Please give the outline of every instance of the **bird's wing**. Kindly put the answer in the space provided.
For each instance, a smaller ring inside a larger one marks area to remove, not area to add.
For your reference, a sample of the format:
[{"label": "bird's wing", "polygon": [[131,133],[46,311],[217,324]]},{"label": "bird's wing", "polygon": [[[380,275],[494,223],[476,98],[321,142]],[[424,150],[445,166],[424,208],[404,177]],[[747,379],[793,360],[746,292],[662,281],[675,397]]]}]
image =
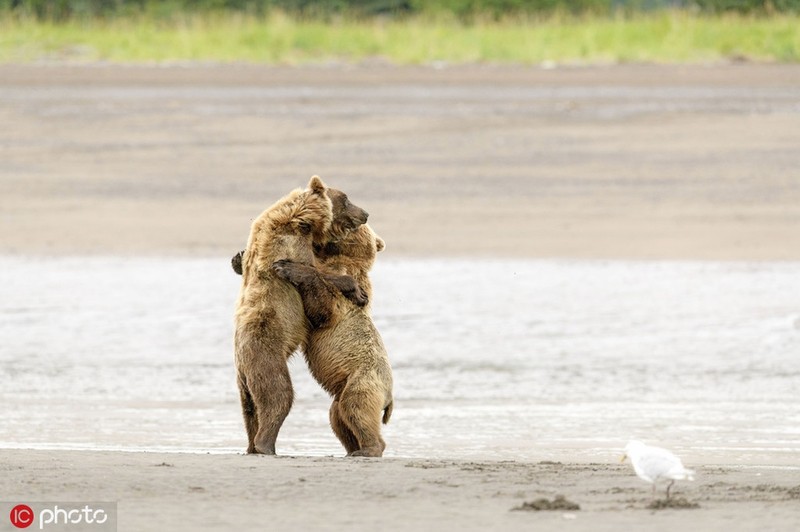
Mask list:
[{"label": "bird's wing", "polygon": [[655,481],[659,478],[670,478],[666,475],[677,466],[682,470],[683,468],[679,459],[667,450],[655,447],[651,447],[643,451],[639,458],[639,464],[642,472]]},{"label": "bird's wing", "polygon": [[667,478],[677,480],[681,480],[685,479],[693,481],[695,472],[693,470],[685,468],[681,462],[679,461],[675,466],[664,475]]}]

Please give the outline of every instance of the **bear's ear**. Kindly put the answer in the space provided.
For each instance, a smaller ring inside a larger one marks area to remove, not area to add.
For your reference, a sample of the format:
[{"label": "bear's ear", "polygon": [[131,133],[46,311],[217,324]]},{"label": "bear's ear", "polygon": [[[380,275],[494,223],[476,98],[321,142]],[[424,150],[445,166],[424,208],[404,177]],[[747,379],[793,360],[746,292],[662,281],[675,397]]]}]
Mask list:
[{"label": "bear's ear", "polygon": [[377,251],[379,252],[384,250],[386,246],[385,245],[385,241],[381,238],[376,236],[376,243]]},{"label": "bear's ear", "polygon": [[324,183],[319,176],[315,175],[310,179],[308,186],[309,190],[310,190],[314,193],[320,194],[324,194],[327,189],[327,187]]}]

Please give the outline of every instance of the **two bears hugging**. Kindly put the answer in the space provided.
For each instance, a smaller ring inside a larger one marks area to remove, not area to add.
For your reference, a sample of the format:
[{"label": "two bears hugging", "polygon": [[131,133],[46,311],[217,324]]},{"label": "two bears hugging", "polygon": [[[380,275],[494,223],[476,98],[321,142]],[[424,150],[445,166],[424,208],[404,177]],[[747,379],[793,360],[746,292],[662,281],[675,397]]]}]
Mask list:
[{"label": "two bears hugging", "polygon": [[344,192],[327,187],[318,176],[313,176],[306,189],[296,189],[264,211],[252,224],[246,249],[233,257],[232,266],[243,278],[235,316],[235,363],[248,444],[247,452],[273,455],[279,430],[291,408],[294,394],[287,362],[297,349],[303,350],[311,374],[334,399],[329,412],[331,428],[350,456],[382,456],[386,444],[381,436],[381,422],[388,423],[393,407],[391,370],[385,347],[368,311],[372,291],[368,274],[377,254],[385,245],[366,223],[368,213],[351,203]]}]

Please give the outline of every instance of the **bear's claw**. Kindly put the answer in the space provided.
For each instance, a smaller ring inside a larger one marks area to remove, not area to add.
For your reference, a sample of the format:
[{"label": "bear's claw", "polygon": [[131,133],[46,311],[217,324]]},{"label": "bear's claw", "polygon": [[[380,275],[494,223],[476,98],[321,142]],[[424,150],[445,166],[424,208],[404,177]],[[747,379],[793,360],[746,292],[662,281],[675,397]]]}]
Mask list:
[{"label": "bear's claw", "polygon": [[292,264],[292,261],[286,259],[282,259],[277,261],[272,264],[271,268],[279,278],[289,281],[291,277],[291,269],[290,264]]},{"label": "bear's claw", "polygon": [[350,300],[358,306],[363,308],[369,301],[367,296],[357,285],[354,290],[350,291],[343,291],[342,293],[346,298]]}]

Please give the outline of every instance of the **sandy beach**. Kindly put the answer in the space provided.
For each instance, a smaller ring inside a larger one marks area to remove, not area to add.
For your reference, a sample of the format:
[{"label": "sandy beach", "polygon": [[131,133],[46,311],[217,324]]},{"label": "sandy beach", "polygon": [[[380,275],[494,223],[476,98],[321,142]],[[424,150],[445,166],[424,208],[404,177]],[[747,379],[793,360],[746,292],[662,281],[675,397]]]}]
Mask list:
[{"label": "sandy beach", "polygon": [[[697,481],[678,484],[674,494],[699,504],[699,508],[655,510],[646,508],[651,501],[649,486],[630,474],[629,468],[621,465],[390,459],[383,460],[293,457],[272,458],[255,456],[140,453],[19,451],[3,451],[2,484],[4,500],[21,503],[31,500],[118,500],[119,530],[247,530],[262,526],[274,530],[532,530],[673,530],[682,528],[711,531],[738,530],[793,530],[800,519],[800,484],[796,473],[767,468],[702,467]],[[579,510],[513,511],[524,503],[546,498],[553,501],[558,494],[579,505]]]},{"label": "sandy beach", "polygon": [[[715,530],[794,530],[800,522],[800,442],[797,431],[800,319],[794,299],[800,240],[800,66],[746,64],[684,66],[637,65],[583,68],[326,66],[295,68],[240,65],[0,65],[0,121],[12,127],[0,128],[0,298],[0,497],[3,511],[25,501],[117,501],[120,530]],[[376,321],[390,349],[397,381],[398,414],[388,428],[389,455],[380,461],[327,456],[337,445],[324,426],[328,399],[305,374],[279,446],[291,450],[276,458],[246,456],[231,371],[229,318],[238,283],[226,260],[244,245],[250,222],[264,207],[317,173],[371,213],[370,222],[388,244],[376,267]],[[699,474],[695,483],[679,482],[676,493],[700,508],[649,510],[650,490],[616,455],[636,424],[642,438],[663,436]],[[525,502],[561,494],[581,510],[511,511]]]}]

